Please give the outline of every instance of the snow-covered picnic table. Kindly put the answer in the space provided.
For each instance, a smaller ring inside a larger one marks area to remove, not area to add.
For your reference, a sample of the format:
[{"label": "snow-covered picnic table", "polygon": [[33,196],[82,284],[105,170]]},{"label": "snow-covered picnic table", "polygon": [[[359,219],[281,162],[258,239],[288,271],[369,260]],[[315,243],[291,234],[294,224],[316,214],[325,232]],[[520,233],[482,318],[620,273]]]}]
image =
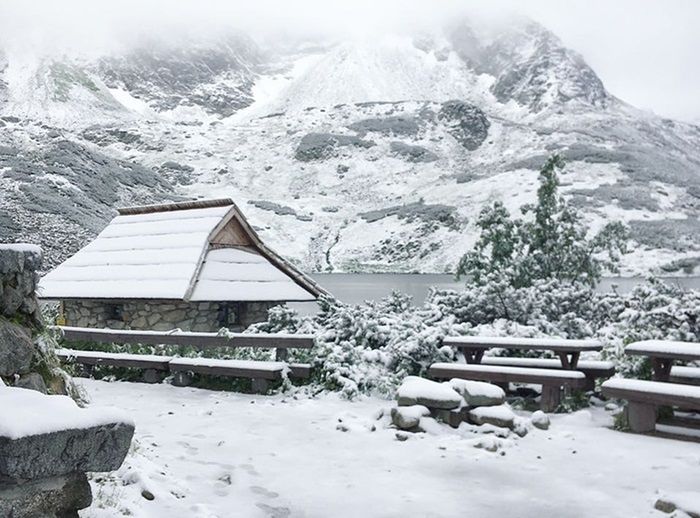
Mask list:
[{"label": "snow-covered picnic table", "polygon": [[632,355],[647,356],[652,360],[653,378],[656,381],[669,381],[672,366],[675,361],[696,361],[700,360],[700,343],[673,341],[651,340],[630,343],[625,349],[626,353]]},{"label": "snow-covered picnic table", "polygon": [[467,363],[481,363],[485,351],[490,349],[497,348],[538,351],[552,351],[559,357],[563,369],[576,370],[581,352],[588,351],[602,351],[602,344],[596,340],[578,340],[543,338],[497,337],[469,336],[461,337],[446,337],[442,343],[460,349],[464,355]]}]

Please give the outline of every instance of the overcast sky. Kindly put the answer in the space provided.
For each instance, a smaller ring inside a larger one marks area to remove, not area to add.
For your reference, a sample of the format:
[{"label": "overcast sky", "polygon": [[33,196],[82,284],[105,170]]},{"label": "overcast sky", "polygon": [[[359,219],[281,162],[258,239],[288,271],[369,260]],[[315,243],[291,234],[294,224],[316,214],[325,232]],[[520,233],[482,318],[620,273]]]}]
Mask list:
[{"label": "overcast sky", "polygon": [[536,19],[560,36],[566,44],[580,52],[599,75],[612,93],[638,107],[651,110],[661,115],[700,122],[700,0],[324,0],[113,0],[0,0],[0,43],[5,47],[39,47],[53,50],[78,47],[98,49],[154,32],[172,33],[185,26],[207,31],[234,25],[260,36],[283,32],[293,34],[325,33],[332,34],[419,29],[442,22],[467,9],[476,10],[482,14],[496,15],[518,12]]}]

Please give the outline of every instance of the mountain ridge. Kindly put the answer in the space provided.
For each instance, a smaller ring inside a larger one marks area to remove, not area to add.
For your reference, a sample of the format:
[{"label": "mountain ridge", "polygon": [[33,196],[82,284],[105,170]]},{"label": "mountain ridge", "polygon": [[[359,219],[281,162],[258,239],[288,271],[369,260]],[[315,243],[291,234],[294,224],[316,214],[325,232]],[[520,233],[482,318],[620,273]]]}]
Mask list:
[{"label": "mountain ridge", "polygon": [[[84,62],[34,63],[36,73],[13,71],[12,56],[0,77],[0,122],[0,130],[39,169],[61,138],[75,146],[99,174],[116,180],[112,187],[124,202],[226,195],[236,198],[264,237],[303,268],[318,271],[449,271],[474,241],[474,221],[482,205],[501,198],[512,212],[535,197],[537,170],[548,155],[560,152],[569,163],[562,177],[563,193],[584,212],[592,230],[613,218],[629,223],[639,252],[624,259],[625,274],[643,273],[661,268],[691,271],[700,261],[700,239],[696,238],[700,201],[700,127],[654,116],[628,105],[610,93],[584,59],[543,27],[527,20],[487,34],[461,22],[435,34],[388,36],[370,41],[345,41],[263,49],[241,34],[198,46],[157,46]],[[41,222],[11,215],[0,226],[11,239],[19,223],[45,237],[47,218],[74,224],[69,213],[49,200],[67,198],[59,189],[47,193],[40,205],[47,215]],[[116,200],[87,187],[85,206],[101,207],[97,217],[78,234],[85,240],[96,232]],[[0,181],[9,192],[29,192],[32,179],[17,173],[17,165],[6,160]],[[53,264],[75,250],[79,240],[74,239],[63,249],[51,247]],[[59,171],[69,190],[82,191],[81,176]],[[3,205],[20,211],[26,201],[15,195]],[[134,176],[123,172],[129,163],[140,172]],[[36,90],[20,87],[21,77]]]}]

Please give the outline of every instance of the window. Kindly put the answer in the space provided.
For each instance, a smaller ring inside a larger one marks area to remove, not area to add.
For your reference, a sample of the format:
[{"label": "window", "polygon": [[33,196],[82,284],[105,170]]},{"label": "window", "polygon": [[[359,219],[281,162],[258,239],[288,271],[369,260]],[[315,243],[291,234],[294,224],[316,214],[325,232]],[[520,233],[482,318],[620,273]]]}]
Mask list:
[{"label": "window", "polygon": [[234,302],[229,302],[225,303],[220,303],[218,308],[217,317],[217,322],[220,327],[224,327],[228,328],[240,324],[239,316],[240,312],[239,304]]},{"label": "window", "polygon": [[124,304],[108,304],[106,307],[106,319],[109,320],[124,322]]}]

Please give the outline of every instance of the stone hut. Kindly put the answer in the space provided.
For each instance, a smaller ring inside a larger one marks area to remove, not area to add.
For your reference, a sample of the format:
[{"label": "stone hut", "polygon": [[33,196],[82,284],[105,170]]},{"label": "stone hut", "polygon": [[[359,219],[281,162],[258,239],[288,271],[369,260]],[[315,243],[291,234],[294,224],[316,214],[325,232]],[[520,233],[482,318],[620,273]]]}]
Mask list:
[{"label": "stone hut", "polygon": [[40,283],[39,298],[59,302],[59,323],[70,326],[100,328],[166,330],[177,328],[190,331],[213,332],[225,327],[234,330],[244,329],[251,324],[266,320],[268,308],[292,301],[313,301],[326,292],[317,284],[264,244],[231,199],[220,199],[124,208],[95,239],[43,278]]}]

